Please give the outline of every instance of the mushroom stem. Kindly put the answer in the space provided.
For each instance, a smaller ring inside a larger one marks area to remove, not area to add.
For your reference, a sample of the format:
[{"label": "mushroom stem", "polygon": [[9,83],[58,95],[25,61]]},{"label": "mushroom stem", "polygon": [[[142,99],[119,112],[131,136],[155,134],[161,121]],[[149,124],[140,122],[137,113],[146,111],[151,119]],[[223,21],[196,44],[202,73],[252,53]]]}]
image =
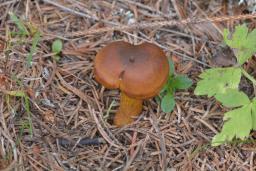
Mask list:
[{"label": "mushroom stem", "polygon": [[120,106],[119,109],[116,114],[114,120],[114,124],[119,127],[126,125],[133,122],[134,118],[140,114],[142,110],[142,106],[143,100],[133,98],[129,97],[123,92],[121,92]]}]

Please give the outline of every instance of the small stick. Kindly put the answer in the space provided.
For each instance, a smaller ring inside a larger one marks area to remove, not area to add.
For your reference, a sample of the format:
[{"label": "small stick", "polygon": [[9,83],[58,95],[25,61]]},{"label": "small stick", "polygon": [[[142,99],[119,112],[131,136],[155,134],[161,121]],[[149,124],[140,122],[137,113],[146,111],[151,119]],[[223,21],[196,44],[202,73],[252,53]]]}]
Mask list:
[{"label": "small stick", "polygon": [[177,21],[177,20],[160,21],[156,22],[150,22],[152,23],[147,22],[141,23],[137,23],[129,25],[121,25],[96,29],[92,29],[85,31],[81,31],[70,34],[69,36],[78,36],[92,34],[107,32],[112,31],[120,31],[141,29],[150,28],[154,28],[168,26],[186,25],[189,24],[196,24],[208,22],[222,22],[232,20],[238,20],[251,19],[256,18],[256,14],[248,14],[244,15],[229,16],[219,17],[215,17],[204,19],[193,18],[189,18],[182,20]]},{"label": "small stick", "polygon": [[166,145],[164,135],[161,131],[158,126],[157,119],[153,112],[152,112],[150,116],[151,116],[150,121],[158,136],[160,141],[159,140],[160,144],[162,159],[162,170],[167,170],[167,156]]},{"label": "small stick", "polygon": [[[102,138],[83,138],[77,143],[76,144],[79,145],[99,145],[105,143],[104,139]],[[58,141],[60,145],[65,146],[70,145],[74,145],[75,143],[74,142],[64,138],[58,138]]]}]

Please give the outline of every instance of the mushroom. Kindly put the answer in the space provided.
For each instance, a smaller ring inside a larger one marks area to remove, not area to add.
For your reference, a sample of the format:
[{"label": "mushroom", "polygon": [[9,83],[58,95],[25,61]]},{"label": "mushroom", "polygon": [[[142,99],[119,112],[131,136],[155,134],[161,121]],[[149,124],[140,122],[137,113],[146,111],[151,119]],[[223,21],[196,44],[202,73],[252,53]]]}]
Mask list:
[{"label": "mushroom", "polygon": [[121,41],[117,41],[109,44],[100,50],[95,57],[94,66],[95,79],[104,86],[109,89],[120,89],[121,93],[120,102],[120,106],[114,118],[114,124],[120,127],[133,122],[134,117],[138,116],[142,110],[142,104],[144,99],[148,99],[158,94],[167,80],[169,71],[169,67],[168,60],[164,52],[157,46],[151,43],[146,42],[139,45],[133,45],[129,43]]}]

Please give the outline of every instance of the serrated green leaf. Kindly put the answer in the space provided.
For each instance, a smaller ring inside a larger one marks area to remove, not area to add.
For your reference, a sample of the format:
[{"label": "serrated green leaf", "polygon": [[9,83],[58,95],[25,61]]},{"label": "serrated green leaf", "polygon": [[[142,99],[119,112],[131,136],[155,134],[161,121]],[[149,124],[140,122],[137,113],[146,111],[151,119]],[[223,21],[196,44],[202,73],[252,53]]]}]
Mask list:
[{"label": "serrated green leaf", "polygon": [[58,39],[54,41],[52,45],[52,52],[56,54],[58,54],[62,51],[63,45],[61,40]]},{"label": "serrated green leaf", "polygon": [[242,24],[244,25],[237,25],[235,28],[235,30],[231,37],[230,34],[230,33],[226,28],[223,32],[223,37],[226,44],[233,48],[242,48],[246,41],[247,36],[248,32],[248,28],[247,28],[246,24]]},{"label": "serrated green leaf", "polygon": [[230,67],[226,68],[215,68],[206,70],[201,74],[198,76],[203,80],[198,81],[196,88],[194,92],[197,95],[208,95],[208,97],[214,96],[216,94],[220,94],[225,93],[227,89],[237,89],[240,81],[241,75],[241,69],[239,68]]},{"label": "serrated green leaf", "polygon": [[237,107],[245,105],[250,103],[250,101],[246,94],[242,92],[237,89],[228,89],[224,92],[226,93],[218,94],[216,94],[215,97],[217,100],[221,102],[224,106],[229,107]]},{"label": "serrated green leaf", "polygon": [[164,112],[170,112],[174,109],[175,103],[174,97],[171,93],[167,93],[163,98],[161,102],[161,108],[163,111]]},{"label": "serrated green leaf", "polygon": [[238,63],[241,65],[247,61],[247,60],[251,58],[254,53],[255,52],[249,49],[240,49],[237,53],[237,55],[236,53]]},{"label": "serrated green leaf", "polygon": [[173,86],[173,88],[178,89],[185,89],[189,88],[192,84],[192,80],[187,77],[188,76],[182,75],[178,75],[174,77],[172,81],[171,86]]},{"label": "serrated green leaf", "polygon": [[252,57],[252,56],[256,51],[256,29],[255,29],[249,33],[248,34],[245,41],[244,42],[238,50],[237,55],[236,54],[239,64],[243,65],[242,64],[245,62]]},{"label": "serrated green leaf", "polygon": [[231,38],[229,38],[230,32],[226,29],[224,29],[223,33],[223,37],[226,44],[232,48],[235,48],[235,53],[238,63],[241,65],[245,62],[252,57],[252,56],[256,51],[256,29],[255,29],[249,33],[248,34],[248,29],[245,23],[244,25],[239,25],[235,27],[235,30]]},{"label": "serrated green leaf", "polygon": [[247,48],[253,50],[255,53],[256,47],[256,29],[253,30],[248,34],[246,44],[245,44]]},{"label": "serrated green leaf", "polygon": [[251,108],[251,104],[249,104],[237,109],[235,109],[226,113],[225,114],[224,118],[225,122],[222,129],[220,133],[214,136],[212,140],[212,146],[217,146],[223,144],[228,141],[232,141],[234,137],[235,138],[244,139],[249,136],[249,134],[252,128],[252,123]]}]

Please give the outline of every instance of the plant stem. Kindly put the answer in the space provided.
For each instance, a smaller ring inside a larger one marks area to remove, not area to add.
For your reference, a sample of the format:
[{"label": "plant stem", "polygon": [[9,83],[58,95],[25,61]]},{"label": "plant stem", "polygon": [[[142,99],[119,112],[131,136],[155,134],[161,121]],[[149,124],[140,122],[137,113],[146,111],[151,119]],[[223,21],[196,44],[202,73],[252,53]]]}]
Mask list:
[{"label": "plant stem", "polygon": [[252,85],[256,85],[256,80],[242,68],[241,69],[241,70],[244,76],[248,79],[254,84]]}]

